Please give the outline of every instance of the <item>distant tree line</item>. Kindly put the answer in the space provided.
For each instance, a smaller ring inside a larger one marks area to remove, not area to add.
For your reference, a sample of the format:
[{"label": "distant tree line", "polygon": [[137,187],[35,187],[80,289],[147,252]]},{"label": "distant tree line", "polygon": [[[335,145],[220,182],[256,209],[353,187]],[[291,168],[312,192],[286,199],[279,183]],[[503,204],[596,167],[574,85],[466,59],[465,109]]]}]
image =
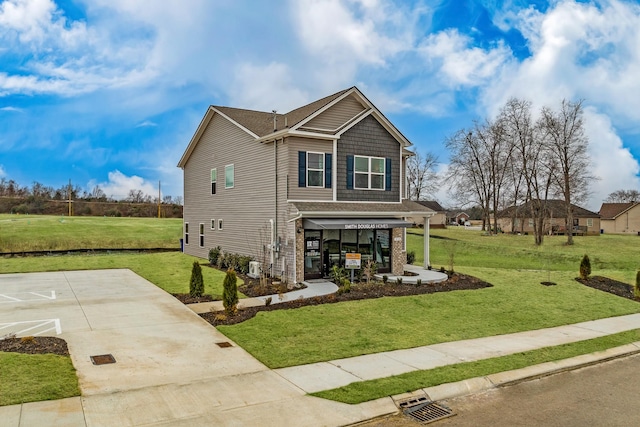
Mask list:
[{"label": "distant tree line", "polygon": [[99,186],[95,186],[91,191],[87,191],[78,186],[67,185],[57,188],[34,182],[31,187],[22,186],[13,180],[0,178],[0,213],[37,214],[68,214],[70,204],[72,215],[119,216],[153,217],[158,215],[158,207],[162,217],[182,217],[182,197],[163,196],[161,200],[145,193],[140,190],[130,190],[127,196],[121,200],[117,200],[107,195]]}]

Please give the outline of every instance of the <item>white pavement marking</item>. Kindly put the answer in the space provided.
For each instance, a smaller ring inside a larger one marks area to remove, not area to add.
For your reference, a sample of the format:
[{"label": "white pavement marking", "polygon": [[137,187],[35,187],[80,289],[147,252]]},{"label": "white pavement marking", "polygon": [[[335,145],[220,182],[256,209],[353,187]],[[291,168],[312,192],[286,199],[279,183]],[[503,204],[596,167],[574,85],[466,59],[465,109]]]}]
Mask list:
[{"label": "white pavement marking", "polygon": [[24,336],[25,332],[36,331],[35,333],[30,333],[29,336],[37,336],[55,330],[57,336],[62,333],[60,319],[47,319],[45,320],[24,321],[8,323],[0,323],[0,334],[14,334],[17,336]]},{"label": "white pavement marking", "polygon": [[[56,294],[54,290],[50,291],[50,296],[35,292],[29,292],[13,293],[12,296],[4,294],[0,294],[0,303],[23,302],[27,301],[50,300],[56,300]],[[32,296],[22,297],[18,298],[17,296],[21,296],[24,295],[28,295]],[[3,298],[7,300],[2,301]]]}]

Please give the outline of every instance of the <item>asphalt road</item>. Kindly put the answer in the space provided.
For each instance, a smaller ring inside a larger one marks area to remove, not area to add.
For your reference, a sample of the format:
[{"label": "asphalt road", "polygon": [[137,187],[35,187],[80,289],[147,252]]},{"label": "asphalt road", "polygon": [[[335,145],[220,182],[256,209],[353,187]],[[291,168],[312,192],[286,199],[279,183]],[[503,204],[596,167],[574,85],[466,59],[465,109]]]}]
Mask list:
[{"label": "asphalt road", "polygon": [[[567,427],[604,426],[640,426],[640,370],[637,366],[640,362],[640,354],[625,358],[514,385],[466,397],[457,398],[442,402],[457,414],[453,417],[441,420],[429,425],[436,427],[469,426],[559,426]],[[368,427],[415,427],[421,425],[404,415],[375,420],[364,425]]]}]

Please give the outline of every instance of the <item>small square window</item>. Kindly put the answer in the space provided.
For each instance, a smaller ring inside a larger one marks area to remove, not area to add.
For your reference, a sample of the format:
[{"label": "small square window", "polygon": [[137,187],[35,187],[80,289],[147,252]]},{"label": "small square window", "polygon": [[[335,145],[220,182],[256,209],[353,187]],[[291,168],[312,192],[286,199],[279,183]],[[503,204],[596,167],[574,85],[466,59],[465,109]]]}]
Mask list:
[{"label": "small square window", "polygon": [[223,230],[223,221],[222,219],[218,219],[218,230]]}]

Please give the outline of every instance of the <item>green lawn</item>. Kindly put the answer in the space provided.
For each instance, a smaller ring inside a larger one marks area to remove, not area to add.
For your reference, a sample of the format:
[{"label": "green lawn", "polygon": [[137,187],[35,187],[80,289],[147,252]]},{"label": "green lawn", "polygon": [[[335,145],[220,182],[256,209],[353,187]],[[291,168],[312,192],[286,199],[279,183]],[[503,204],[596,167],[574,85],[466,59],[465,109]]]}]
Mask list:
[{"label": "green lawn", "polygon": [[31,402],[66,398],[80,395],[76,372],[69,357],[48,354],[44,355],[31,355],[8,352],[0,352],[0,406]]},{"label": "green lawn", "polygon": [[65,217],[38,215],[30,215],[0,214],[0,252],[40,251],[78,249],[121,248],[179,248],[179,240],[182,234],[182,219],[132,218],[98,217]]}]

